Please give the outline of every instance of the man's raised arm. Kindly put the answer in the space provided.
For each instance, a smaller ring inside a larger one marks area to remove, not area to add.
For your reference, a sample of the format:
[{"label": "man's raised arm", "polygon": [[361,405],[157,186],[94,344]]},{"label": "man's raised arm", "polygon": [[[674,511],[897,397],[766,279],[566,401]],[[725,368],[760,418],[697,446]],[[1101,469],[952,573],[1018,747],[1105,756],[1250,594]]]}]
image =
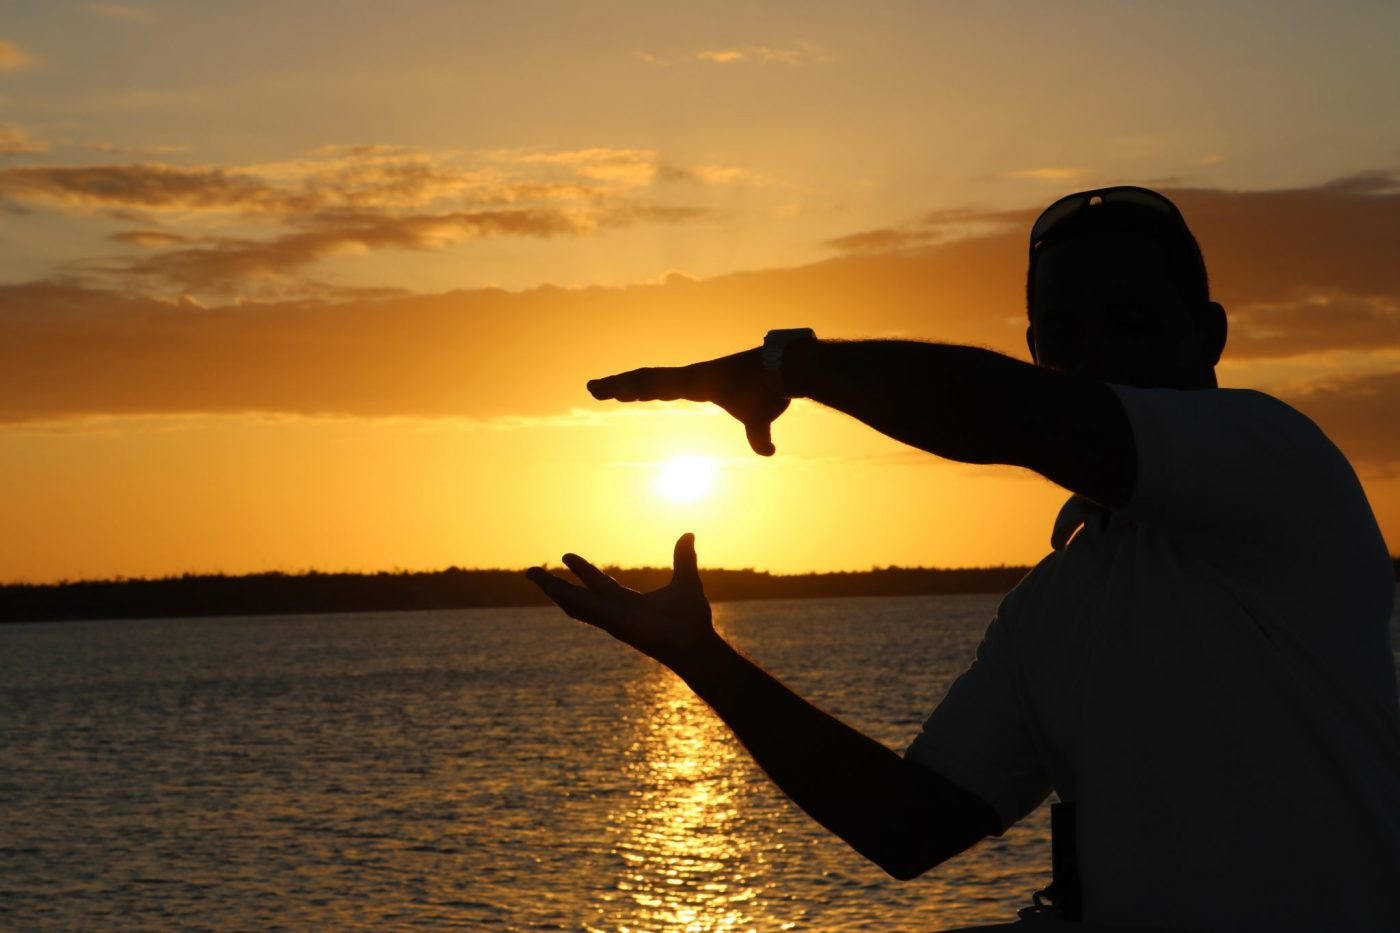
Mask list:
[{"label": "man's raised arm", "polygon": [[[1111,507],[1124,504],[1131,495],[1137,471],[1132,431],[1118,397],[1106,384],[1025,363],[995,352],[974,347],[907,341],[805,341],[792,342],[785,350],[782,379],[789,395],[809,398],[854,417],[897,440],[947,458],[969,463],[997,463],[1028,467],[1068,489]],[[787,400],[774,395],[765,380],[761,350],[755,349],[688,366],[634,370],[588,383],[595,398],[624,400],[685,399],[717,403],[744,424],[752,448],[762,455],[772,455],[771,424],[787,407]]]},{"label": "man's raised arm", "polygon": [[628,590],[576,554],[565,555],[565,564],[586,585],[581,588],[540,568],[531,568],[529,577],[570,616],[596,626],[669,666],[723,719],[767,774],[807,813],[897,879],[912,878],[1000,829],[999,817],[988,803],[812,706],[732,648],[714,631],[697,569],[692,535],[685,535],[676,543],[674,580],[665,588],[644,594]]}]

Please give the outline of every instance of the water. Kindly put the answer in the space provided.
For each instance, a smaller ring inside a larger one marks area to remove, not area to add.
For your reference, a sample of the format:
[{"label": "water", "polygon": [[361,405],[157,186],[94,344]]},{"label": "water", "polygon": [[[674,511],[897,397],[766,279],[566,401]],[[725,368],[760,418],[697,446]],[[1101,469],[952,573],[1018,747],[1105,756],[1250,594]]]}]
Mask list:
[{"label": "water", "polygon": [[[1049,877],[1047,811],[911,883],[894,882],[829,836],[775,791],[718,721],[672,675],[601,634],[544,609],[0,626],[0,928],[259,929],[449,927],[489,930],[904,930],[1008,920]],[[998,597],[965,596],[740,603],[716,606],[717,623],[741,648],[805,696],[892,747],[902,749],[949,683],[965,667]]]}]

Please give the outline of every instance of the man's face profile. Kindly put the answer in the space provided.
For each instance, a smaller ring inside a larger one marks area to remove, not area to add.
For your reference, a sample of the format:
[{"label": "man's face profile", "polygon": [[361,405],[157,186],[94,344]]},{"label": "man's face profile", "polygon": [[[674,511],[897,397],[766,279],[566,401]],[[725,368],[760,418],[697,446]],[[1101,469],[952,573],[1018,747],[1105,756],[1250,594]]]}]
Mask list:
[{"label": "man's face profile", "polygon": [[1091,237],[1050,246],[1036,260],[1027,343],[1037,364],[1106,382],[1143,387],[1203,388],[1215,386],[1213,369],[1224,343],[1224,313],[1216,304],[1197,309],[1190,306],[1171,279],[1161,248],[1147,239],[1129,237]]}]

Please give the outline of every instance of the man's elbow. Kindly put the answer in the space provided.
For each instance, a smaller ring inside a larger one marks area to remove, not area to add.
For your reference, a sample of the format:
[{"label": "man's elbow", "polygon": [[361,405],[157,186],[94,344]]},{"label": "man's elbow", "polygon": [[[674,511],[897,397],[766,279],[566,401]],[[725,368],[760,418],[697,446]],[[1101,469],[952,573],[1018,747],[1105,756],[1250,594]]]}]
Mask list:
[{"label": "man's elbow", "polygon": [[900,881],[910,881],[938,866],[965,850],[966,846],[953,851],[941,851],[925,848],[902,847],[898,851],[883,851],[878,858],[871,858],[888,876]]},{"label": "man's elbow", "polygon": [[910,881],[920,876],[939,863],[906,863],[902,862],[895,864],[881,864],[880,867],[892,878],[901,882]]}]

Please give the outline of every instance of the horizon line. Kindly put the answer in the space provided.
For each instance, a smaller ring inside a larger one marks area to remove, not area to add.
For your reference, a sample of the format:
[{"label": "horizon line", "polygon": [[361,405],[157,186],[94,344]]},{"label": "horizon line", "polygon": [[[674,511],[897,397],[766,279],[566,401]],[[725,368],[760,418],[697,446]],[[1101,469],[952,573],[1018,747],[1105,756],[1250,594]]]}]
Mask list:
[{"label": "horizon line", "polygon": [[[184,571],[155,576],[125,576],[63,578],[39,581],[22,579],[0,580],[0,587],[48,587],[124,583],[147,583],[194,579],[240,579],[260,577],[395,576],[428,576],[447,573],[525,574],[529,567],[469,567],[458,564],[432,569],[324,570],[315,567],[292,570],[271,569],[239,572],[211,571]],[[745,573],[782,578],[831,576],[903,571],[948,572],[1030,570],[1037,564],[1000,563],[952,566],[886,564],[857,569],[777,571],[746,567],[729,567],[713,566],[701,568],[701,573]],[[601,570],[626,574],[668,572],[673,568],[663,565],[644,565],[626,566],[611,563],[597,565]],[[548,562],[529,566],[570,572],[562,563],[554,564]],[[1400,582],[1400,554],[1390,554],[1397,576]]]},{"label": "horizon line", "polygon": [[[38,581],[23,579],[0,580],[0,587],[34,587],[121,583],[158,582],[189,579],[238,579],[258,577],[372,576],[396,576],[433,575],[447,573],[502,573],[523,575],[533,566],[569,572],[560,561],[518,567],[472,567],[456,565],[427,569],[326,570],[312,567],[293,570],[272,569],[237,572],[213,571],[183,571],[154,576],[145,575],[65,578]],[[953,566],[901,565],[897,564],[873,565],[860,569],[777,571],[748,567],[702,566],[700,573],[747,573],[787,578],[794,577],[873,573],[893,571],[936,571],[940,572],[1030,569],[1034,564],[1001,563]],[[602,570],[623,573],[668,572],[673,569],[668,565],[624,565],[609,563],[596,565]],[[1400,563],[1400,554],[1392,558]]]}]

